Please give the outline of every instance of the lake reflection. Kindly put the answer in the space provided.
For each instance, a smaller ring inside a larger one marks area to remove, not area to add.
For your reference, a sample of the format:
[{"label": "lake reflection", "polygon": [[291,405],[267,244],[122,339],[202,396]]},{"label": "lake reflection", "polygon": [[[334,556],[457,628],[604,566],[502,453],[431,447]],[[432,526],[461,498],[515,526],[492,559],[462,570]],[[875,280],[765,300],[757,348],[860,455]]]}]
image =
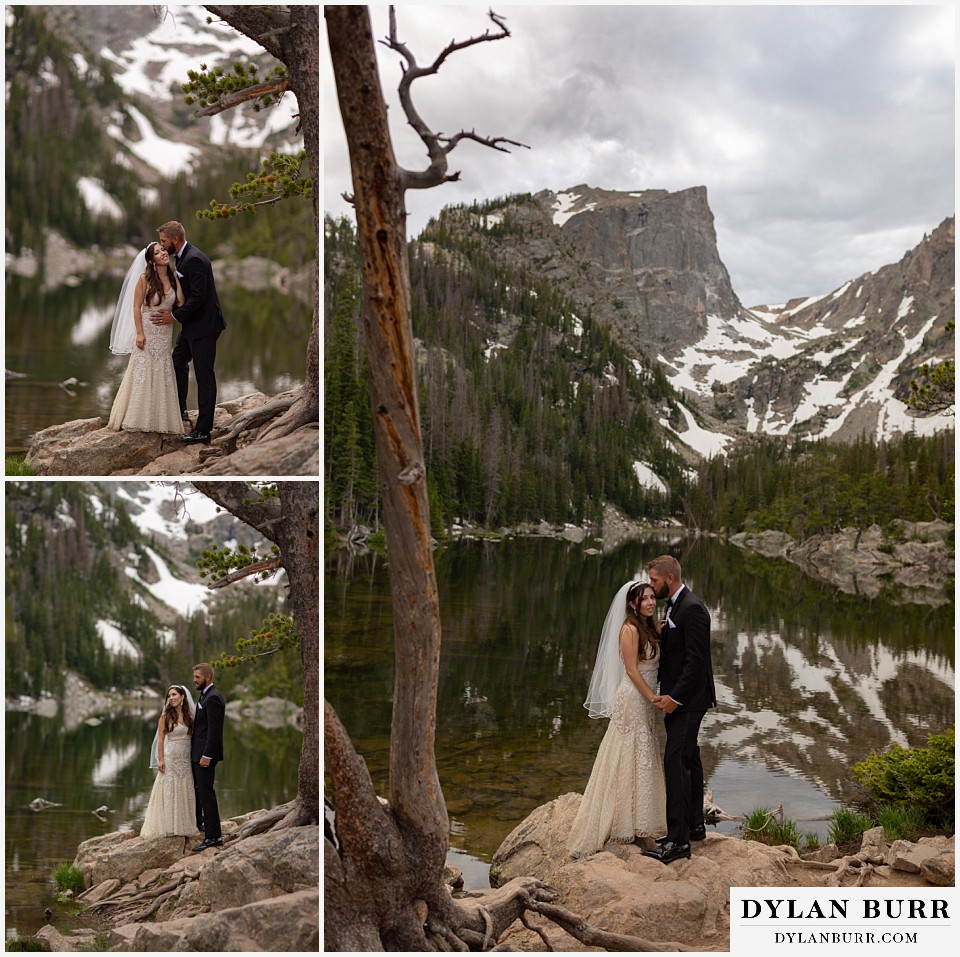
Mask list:
[{"label": "lake reflection", "polygon": [[[76,286],[44,291],[37,281],[10,275],[5,284],[6,369],[23,376],[6,380],[6,453],[25,452],[35,431],[70,420],[101,416],[105,424],[128,361],[126,356],[114,356],[108,349],[109,333],[121,280],[99,278]],[[311,307],[274,289],[251,292],[223,283],[217,286],[228,327],[217,342],[218,401],[226,401],[258,390],[270,396],[298,386],[303,382],[306,348],[311,322]],[[187,406],[196,409],[196,389],[192,373]],[[71,378],[86,385],[60,385]]]},{"label": "lake reflection", "polygon": [[[786,561],[764,559],[712,539],[632,542],[610,555],[586,555],[586,547],[542,538],[492,543],[458,542],[435,553],[443,629],[436,748],[440,779],[451,820],[451,846],[477,862],[489,862],[502,840],[534,808],[568,791],[583,791],[607,722],[589,719],[582,705],[595,659],[600,629],[613,593],[655,556],[668,551],[682,562],[685,583],[705,601],[713,616],[713,657],[719,704],[705,719],[700,738],[706,778],[717,803],[734,816],[781,804],[802,830],[825,835],[825,818],[837,804],[856,798],[849,768],[872,751],[894,744],[917,745],[954,723],[954,611],[952,592],[939,608],[905,605],[893,589],[874,599],[848,595],[808,578]],[[328,564],[325,586],[325,691],[367,763],[378,791],[386,795],[393,670],[391,614],[387,573],[383,561],[370,556]],[[486,885],[485,866],[466,876],[471,887]]]},{"label": "lake reflection", "polygon": [[[58,862],[72,862],[81,841],[120,829],[140,828],[156,772],[147,767],[158,709],[151,709],[147,715],[125,714],[102,716],[103,724],[66,730],[61,719],[14,712],[6,713],[5,762],[6,766],[5,817],[6,931],[32,936],[45,922],[43,912],[47,906],[55,911],[53,922],[61,931],[72,923],[67,909],[54,902],[53,872]],[[216,786],[221,819],[281,804],[296,797],[302,734],[292,727],[268,730],[228,716],[224,726],[224,762],[217,765]],[[60,805],[34,813],[28,806],[37,796]],[[90,812],[104,805],[111,809],[103,822]]]}]

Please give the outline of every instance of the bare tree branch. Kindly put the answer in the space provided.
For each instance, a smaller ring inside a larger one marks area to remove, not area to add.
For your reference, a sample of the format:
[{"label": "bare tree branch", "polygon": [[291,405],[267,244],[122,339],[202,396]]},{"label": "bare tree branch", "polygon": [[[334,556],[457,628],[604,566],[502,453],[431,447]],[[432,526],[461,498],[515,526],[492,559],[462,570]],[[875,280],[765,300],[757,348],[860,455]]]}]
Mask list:
[{"label": "bare tree branch", "polygon": [[398,93],[404,114],[426,147],[430,165],[425,171],[398,170],[402,189],[424,189],[459,180],[459,172],[449,173],[447,156],[461,140],[468,139],[504,152],[509,152],[500,143],[521,147],[525,145],[504,137],[488,138],[479,136],[474,132],[461,132],[452,137],[445,137],[432,131],[420,115],[413,102],[411,88],[414,80],[438,73],[441,66],[451,54],[481,43],[507,38],[511,35],[502,17],[491,10],[488,15],[498,29],[495,33],[488,29],[484,34],[461,41],[451,41],[429,66],[420,66],[410,48],[398,38],[395,8],[391,5],[389,16],[389,38],[380,42],[401,55],[403,75],[398,88]]}]

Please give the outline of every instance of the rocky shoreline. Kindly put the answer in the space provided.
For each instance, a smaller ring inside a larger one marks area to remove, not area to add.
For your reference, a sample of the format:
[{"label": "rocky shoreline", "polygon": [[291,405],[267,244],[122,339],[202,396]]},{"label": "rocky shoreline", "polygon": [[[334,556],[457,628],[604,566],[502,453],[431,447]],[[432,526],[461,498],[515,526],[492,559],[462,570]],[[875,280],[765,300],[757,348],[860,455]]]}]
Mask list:
[{"label": "rocky shoreline", "polygon": [[[611,843],[590,857],[572,859],[565,844],[581,800],[580,793],[567,793],[535,810],[507,836],[494,856],[491,871],[491,886],[502,887],[519,876],[533,877],[559,890],[562,906],[580,916],[593,927],[654,941],[679,943],[692,951],[729,951],[730,887],[952,887],[955,883],[953,838],[940,836],[911,841],[884,841],[882,827],[864,833],[859,852],[844,855],[831,845],[804,859],[790,846],[771,846],[709,831],[705,840],[693,846],[692,858],[665,864],[643,855],[640,845]],[[546,949],[540,936],[517,922],[499,941],[517,950],[540,951]],[[547,924],[544,931],[555,951],[583,951],[583,945],[558,927]]]},{"label": "rocky shoreline", "polygon": [[125,952],[213,951],[280,951],[319,952],[319,829],[318,825],[261,831],[280,820],[291,804],[270,810],[259,810],[223,821],[224,845],[193,854],[190,849],[203,835],[142,839],[132,831],[112,832],[80,843],[74,864],[83,875],[85,889],[76,899],[82,915],[96,925],[62,933],[50,922],[35,935],[55,952],[102,949]]},{"label": "rocky shoreline", "polygon": [[[260,437],[271,421],[239,432],[228,449],[222,442],[241,418],[272,401],[292,398],[293,392],[270,398],[259,392],[217,404],[210,445],[181,445],[179,437],[154,433],[118,431],[106,428],[101,417],[69,421],[43,429],[32,437],[25,461],[37,476],[161,476],[230,475],[263,476],[270,475],[315,476],[319,473],[319,423],[310,423],[281,438]],[[191,411],[191,420],[196,421],[196,410]]]},{"label": "rocky shoreline", "polygon": [[[156,689],[144,686],[119,693],[98,690],[77,674],[67,671],[63,693],[60,699],[46,692],[35,698],[25,695],[5,698],[5,710],[38,714],[44,717],[55,717],[62,709],[64,727],[71,732],[82,723],[100,723],[96,716],[115,710],[142,712],[154,720],[160,709],[161,695]],[[270,696],[253,700],[239,694],[227,702],[227,712],[232,718],[254,724],[267,729],[274,729],[290,725],[302,731],[303,708],[290,701]]]},{"label": "rocky shoreline", "polygon": [[896,586],[905,600],[916,603],[940,605],[952,600],[943,587],[955,577],[955,558],[950,543],[954,529],[953,524],[941,521],[915,522],[898,521],[893,523],[892,535],[886,535],[878,525],[872,525],[865,530],[846,528],[834,534],[813,536],[799,543],[784,533],[771,531],[735,534],[728,538],[732,544],[768,557],[783,558],[801,567],[805,573],[829,583],[845,593],[876,597],[883,587]]},{"label": "rocky shoreline", "polygon": [[[606,505],[601,525],[588,523],[578,526],[568,524],[526,523],[493,531],[466,523],[455,523],[449,530],[451,539],[506,539],[516,537],[545,537],[587,545],[586,554],[610,553],[632,538],[658,538],[666,545],[692,535],[704,534],[725,540],[738,547],[766,557],[785,559],[799,566],[809,576],[828,583],[846,593],[876,597],[884,587],[896,586],[905,601],[938,606],[951,600],[944,587],[956,576],[952,540],[955,525],[943,521],[921,522],[895,521],[888,535],[876,524],[866,529],[846,528],[832,535],[816,535],[799,543],[785,533],[770,530],[732,534],[693,531],[674,521],[651,524],[633,522],[612,506]],[[352,529],[343,542],[348,547],[364,548],[370,530]]]}]

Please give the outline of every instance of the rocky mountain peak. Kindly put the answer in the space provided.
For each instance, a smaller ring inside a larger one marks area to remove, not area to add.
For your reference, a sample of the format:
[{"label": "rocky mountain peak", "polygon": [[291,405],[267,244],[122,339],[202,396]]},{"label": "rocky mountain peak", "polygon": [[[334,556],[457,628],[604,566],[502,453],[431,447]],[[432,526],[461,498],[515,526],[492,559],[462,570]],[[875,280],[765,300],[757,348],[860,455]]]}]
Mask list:
[{"label": "rocky mountain peak", "polygon": [[[558,192],[549,190],[486,204],[481,208],[445,210],[440,219],[446,228],[465,229],[499,260],[546,278],[609,327],[621,343],[660,362],[673,386],[690,398],[718,429],[855,439],[863,434],[885,437],[904,431],[933,432],[952,427],[953,419],[912,417],[902,401],[920,364],[953,356],[953,336],[944,328],[954,312],[954,217],[947,219],[897,262],[847,282],[831,294],[744,309],[719,254],[713,215],[703,185],[671,193],[664,190],[611,191],[583,184]],[[422,239],[434,238],[429,227]]]}]

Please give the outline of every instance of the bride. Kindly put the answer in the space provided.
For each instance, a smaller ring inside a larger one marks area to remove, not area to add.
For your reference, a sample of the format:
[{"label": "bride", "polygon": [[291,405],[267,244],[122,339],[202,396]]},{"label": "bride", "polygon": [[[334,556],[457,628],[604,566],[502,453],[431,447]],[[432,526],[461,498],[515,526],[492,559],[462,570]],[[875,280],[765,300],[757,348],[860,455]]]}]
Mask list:
[{"label": "bride", "polygon": [[623,843],[652,841],[666,830],[665,784],[657,733],[659,712],[655,706],[660,653],[660,635],[656,620],[657,599],[650,582],[630,581],[620,588],[610,607],[604,625],[594,671],[585,704],[591,716],[612,718],[600,745],[592,771],[568,839],[568,851],[577,858],[599,851],[609,841]]},{"label": "bride", "polygon": [[158,768],[159,772],[153,786],[140,836],[146,838],[180,835],[191,836],[196,834],[195,792],[191,764],[191,738],[193,733],[195,708],[192,697],[184,686],[173,685],[168,689],[164,708],[159,718],[157,732],[152,746],[150,766]]},{"label": "bride", "polygon": [[114,402],[107,427],[115,431],[122,430],[183,435],[183,428],[172,358],[172,324],[158,325],[150,321],[153,314],[183,304],[184,296],[168,253],[159,243],[150,243],[135,259],[124,279],[111,330],[110,350],[116,354],[130,355],[129,363]]}]

